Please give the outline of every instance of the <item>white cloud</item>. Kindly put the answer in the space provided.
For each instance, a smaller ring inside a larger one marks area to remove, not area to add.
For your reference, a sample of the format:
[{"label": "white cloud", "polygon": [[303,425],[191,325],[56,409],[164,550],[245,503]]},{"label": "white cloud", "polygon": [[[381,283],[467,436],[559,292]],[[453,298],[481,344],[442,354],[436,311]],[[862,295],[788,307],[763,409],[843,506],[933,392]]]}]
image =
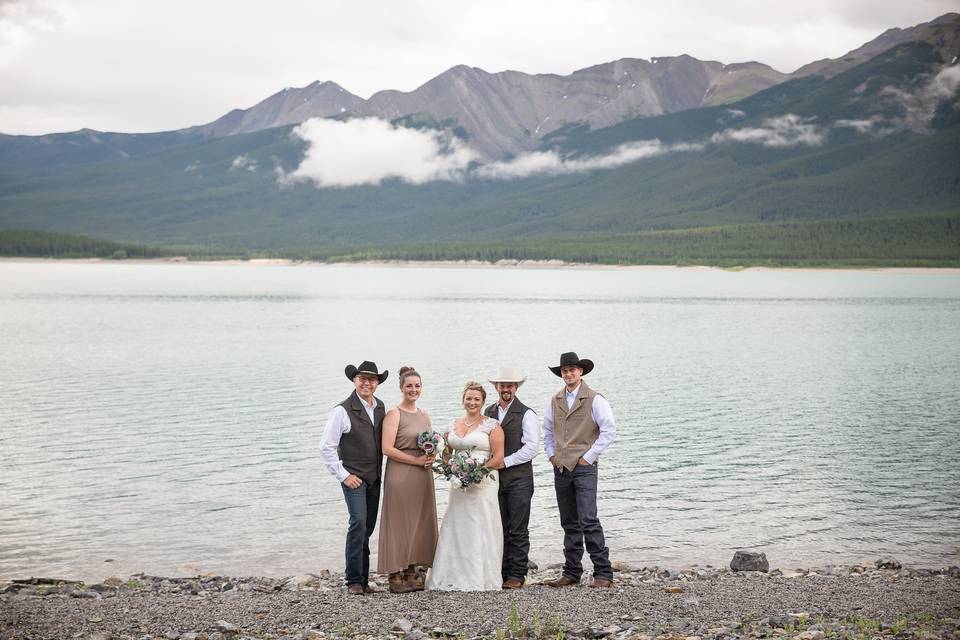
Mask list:
[{"label": "white cloud", "polygon": [[781,117],[764,120],[761,127],[747,127],[736,129],[726,129],[711,136],[710,141],[714,143],[733,142],[751,143],[771,147],[820,146],[826,139],[826,133],[823,128],[794,114],[787,114]]},{"label": "white cloud", "polygon": [[905,110],[899,126],[919,132],[926,132],[935,113],[940,104],[945,101],[952,101],[956,109],[960,84],[960,66],[955,65],[944,68],[923,84],[913,90],[904,90],[894,87],[886,87],[882,93],[898,102]]},{"label": "white cloud", "polygon": [[342,121],[315,118],[302,123],[291,134],[307,142],[307,149],[299,167],[288,173],[278,171],[278,178],[281,183],[312,181],[319,187],[344,187],[362,185],[377,185],[391,177],[413,184],[420,184],[437,180],[456,181],[462,179],[465,169],[478,156],[454,138],[447,141],[441,132],[430,130],[418,130],[395,126],[380,119],[366,118]]},{"label": "white cloud", "polygon": [[[540,175],[560,175],[615,168],[641,160],[673,153],[702,151],[710,144],[739,143],[757,144],[770,147],[819,146],[826,141],[828,128],[811,123],[794,114],[788,114],[781,117],[765,120],[760,127],[729,128],[714,134],[704,142],[665,144],[656,139],[626,142],[607,154],[586,157],[566,158],[555,151],[535,152],[521,155],[511,160],[494,162],[477,168],[470,174],[485,179],[514,179]],[[730,116],[740,118],[746,115],[743,111],[728,110]]]},{"label": "white cloud", "polygon": [[874,132],[882,124],[883,118],[879,116],[872,116],[871,118],[865,119],[838,119],[832,125],[837,128],[847,128],[855,130],[858,134],[864,134]]},{"label": "white cloud", "polygon": [[515,179],[529,177],[535,175],[559,175],[615,168],[644,159],[664,155],[672,152],[702,150],[703,144],[688,144],[666,145],[657,139],[628,142],[620,145],[608,154],[575,158],[564,158],[555,151],[537,152],[523,154],[512,160],[494,162],[477,168],[473,173],[478,177],[486,179]]},{"label": "white cloud", "polygon": [[231,170],[246,170],[250,172],[256,172],[258,168],[257,161],[246,155],[241,155],[234,159],[231,165]]}]

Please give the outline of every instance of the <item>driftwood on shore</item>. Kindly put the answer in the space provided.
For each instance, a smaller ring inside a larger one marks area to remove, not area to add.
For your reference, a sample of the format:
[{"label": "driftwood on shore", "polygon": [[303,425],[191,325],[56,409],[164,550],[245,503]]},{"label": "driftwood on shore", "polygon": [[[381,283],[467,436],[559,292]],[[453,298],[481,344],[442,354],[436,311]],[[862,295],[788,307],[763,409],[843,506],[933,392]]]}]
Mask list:
[{"label": "driftwood on shore", "polygon": [[937,570],[900,568],[898,563],[878,562],[876,567],[844,566],[763,572],[697,567],[678,571],[653,567],[638,569],[618,565],[613,589],[590,589],[585,585],[556,589],[541,584],[558,573],[556,567],[532,574],[522,590],[478,593],[423,592],[398,595],[386,593],[383,577],[378,577],[381,592],[361,597],[347,595],[340,575],[328,572],[277,579],[212,576],[165,578],[138,574],[126,579],[113,577],[93,585],[54,579],[0,580],[0,639],[46,639],[51,638],[205,640],[355,638],[531,638],[608,638],[612,640],[775,638],[789,640],[871,639],[876,637],[960,640],[960,567]]}]

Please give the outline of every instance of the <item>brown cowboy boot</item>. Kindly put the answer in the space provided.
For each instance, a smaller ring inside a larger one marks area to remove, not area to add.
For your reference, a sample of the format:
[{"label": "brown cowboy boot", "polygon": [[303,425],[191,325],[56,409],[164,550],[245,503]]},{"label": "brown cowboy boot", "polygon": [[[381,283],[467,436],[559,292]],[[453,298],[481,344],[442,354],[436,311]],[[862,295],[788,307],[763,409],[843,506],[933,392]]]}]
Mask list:
[{"label": "brown cowboy boot", "polygon": [[404,582],[408,585],[412,587],[412,591],[424,591],[424,584],[422,579],[419,575],[415,566],[412,565],[405,570],[404,569],[403,576]]},{"label": "brown cowboy boot", "polygon": [[389,574],[389,580],[388,578],[389,591],[392,593],[408,593],[416,590],[416,587],[411,585],[404,580],[404,572],[400,571]]}]

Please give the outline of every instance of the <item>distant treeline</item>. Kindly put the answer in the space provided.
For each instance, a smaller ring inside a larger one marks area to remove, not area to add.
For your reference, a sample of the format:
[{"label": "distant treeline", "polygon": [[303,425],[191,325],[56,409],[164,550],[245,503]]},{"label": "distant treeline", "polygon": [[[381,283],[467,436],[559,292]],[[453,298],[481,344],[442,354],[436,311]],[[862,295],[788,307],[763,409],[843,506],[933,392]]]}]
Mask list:
[{"label": "distant treeline", "polygon": [[586,263],[747,266],[960,266],[960,211],[946,214],[914,217],[755,224],[584,237],[533,238],[511,241],[494,241],[478,243],[429,243],[380,247],[360,247],[347,251],[333,247],[311,252],[284,252],[286,257],[323,261],[407,260],[475,260],[491,262],[502,260],[557,260]]},{"label": "distant treeline", "polygon": [[34,230],[0,230],[0,256],[66,258],[88,258],[93,257],[118,259],[167,257],[173,255],[172,251],[165,248],[119,243],[70,234],[56,233]]},{"label": "distant treeline", "polygon": [[601,235],[470,242],[447,242],[362,246],[329,246],[298,249],[253,250],[204,247],[156,247],[122,244],[78,236],[38,231],[0,231],[0,256],[64,257],[145,258],[184,255],[192,259],[250,258],[283,258],[323,262],[344,262],[378,260],[444,261],[555,260],[578,263],[737,266],[871,266],[960,267],[960,210],[934,215],[868,219],[767,223]]}]

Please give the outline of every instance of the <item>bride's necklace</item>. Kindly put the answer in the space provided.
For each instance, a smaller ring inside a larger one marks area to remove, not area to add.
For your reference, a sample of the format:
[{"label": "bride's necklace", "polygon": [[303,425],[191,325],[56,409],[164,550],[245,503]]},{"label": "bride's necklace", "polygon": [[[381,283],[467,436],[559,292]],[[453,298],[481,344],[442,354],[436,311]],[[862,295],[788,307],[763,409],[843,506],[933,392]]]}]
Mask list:
[{"label": "bride's necklace", "polygon": [[470,430],[482,421],[483,416],[479,416],[473,423],[468,423],[466,419],[462,421],[466,431]]}]

